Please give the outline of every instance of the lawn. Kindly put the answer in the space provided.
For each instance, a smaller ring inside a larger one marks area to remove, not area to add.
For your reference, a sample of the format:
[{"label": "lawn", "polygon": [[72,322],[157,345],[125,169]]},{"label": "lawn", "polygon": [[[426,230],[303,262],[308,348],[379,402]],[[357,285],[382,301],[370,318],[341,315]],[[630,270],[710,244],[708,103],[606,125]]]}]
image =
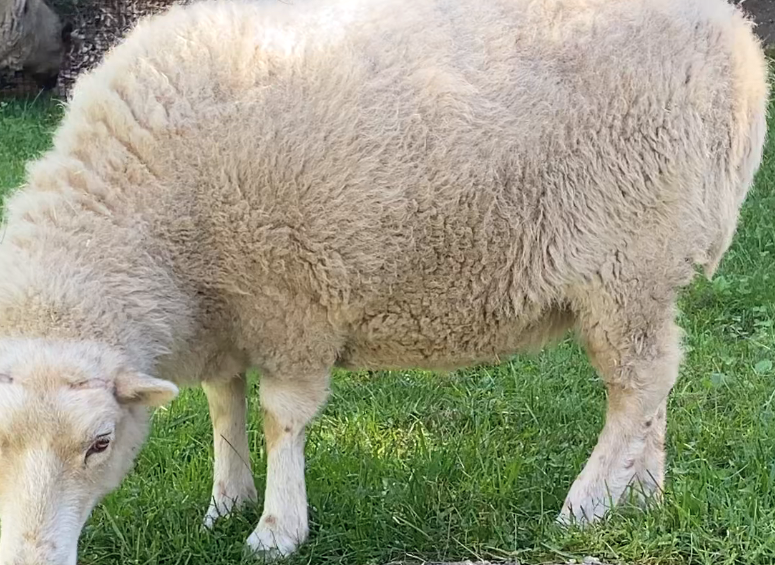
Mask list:
[{"label": "lawn", "polygon": [[[531,563],[560,561],[592,555],[611,562],[733,564],[775,562],[775,198],[775,142],[773,138],[755,188],[746,202],[736,240],[713,283],[700,278],[682,294],[680,323],[687,332],[686,361],[670,402],[666,504],[650,512],[616,516],[587,531],[559,529],[553,522],[569,486],[592,449],[604,417],[604,388],[578,347],[569,340],[535,357],[520,357],[497,367],[458,371],[446,376],[416,372],[335,374],[333,398],[309,431],[307,470],[312,537],[292,563],[382,564],[396,560],[518,559]],[[224,565],[242,563],[242,544],[258,520],[258,508],[250,509],[206,533],[199,527],[211,490],[211,434],[204,396],[200,390],[188,390],[167,409],[157,411],[153,434],[132,475],[95,511],[82,536],[82,564]],[[0,192],[21,183],[24,161],[44,149],[62,110],[49,102],[0,103]],[[256,393],[252,398],[251,437],[257,486],[263,491],[265,458]]]}]

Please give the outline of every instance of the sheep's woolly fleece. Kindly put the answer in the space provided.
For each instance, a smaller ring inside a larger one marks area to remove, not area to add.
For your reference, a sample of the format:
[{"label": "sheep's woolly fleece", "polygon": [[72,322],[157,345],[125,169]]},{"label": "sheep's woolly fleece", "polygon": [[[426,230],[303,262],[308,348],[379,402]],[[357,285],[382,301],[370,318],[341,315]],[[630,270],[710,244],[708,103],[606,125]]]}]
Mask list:
[{"label": "sheep's woolly fleece", "polygon": [[4,334],[96,338],[118,345],[143,369],[154,369],[161,356],[185,348],[209,357],[232,341],[266,372],[307,375],[331,366],[457,366],[540,344],[570,322],[569,310],[582,311],[597,286],[661,301],[692,277],[695,263],[712,272],[731,239],[740,206],[760,157],[766,68],[745,22],[723,2],[615,1],[378,2],[352,1],[311,9],[306,2],[258,7],[235,2],[173,9],[165,18],[141,24],[101,67],[81,78],[51,151],[30,168],[27,188],[10,199],[0,285],[0,326]]},{"label": "sheep's woolly fleece", "polygon": [[[51,150],[28,168],[27,185],[8,200],[6,237],[0,245],[0,370],[16,388],[15,421],[25,423],[1,469],[24,469],[26,441],[49,446],[48,468],[2,475],[10,496],[0,496],[0,510],[20,525],[0,539],[0,560],[73,563],[78,529],[96,500],[114,487],[140,443],[144,422],[136,404],[158,405],[176,393],[175,383],[204,382],[215,430],[215,481],[205,525],[256,497],[245,419],[245,370],[252,365],[261,371],[260,393],[267,450],[267,476],[263,515],[247,545],[271,555],[292,553],[308,534],[303,430],[326,400],[331,368],[458,367],[538,347],[573,326],[608,387],[608,415],[595,450],[566,497],[560,520],[594,521],[637,485],[658,498],[663,486],[666,401],[681,364],[680,332],[674,321],[676,293],[701,268],[711,276],[732,240],[739,211],[761,160],[766,127],[767,65],[749,23],[725,0],[352,0],[269,2],[202,2],[142,23],[92,71],[79,78]],[[116,437],[104,467],[83,465],[80,447],[94,440],[73,432],[67,457],[80,465],[72,474],[61,473],[62,429],[80,430],[85,423]],[[79,405],[105,409],[76,412],[60,398],[76,398]],[[41,492],[64,493],[43,503]]]}]

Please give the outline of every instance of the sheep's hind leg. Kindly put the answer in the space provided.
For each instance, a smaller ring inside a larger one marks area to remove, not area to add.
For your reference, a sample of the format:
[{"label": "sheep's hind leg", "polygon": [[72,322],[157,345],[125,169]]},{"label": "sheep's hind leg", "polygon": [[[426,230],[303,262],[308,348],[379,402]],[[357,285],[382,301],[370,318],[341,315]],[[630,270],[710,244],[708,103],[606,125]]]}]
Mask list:
[{"label": "sheep's hind leg", "polygon": [[247,541],[249,550],[263,554],[267,558],[283,557],[292,553],[306,540],[308,533],[307,501],[304,468],[305,427],[316,414],[328,396],[328,374],[311,378],[282,379],[263,376],[260,385],[260,395],[263,414],[267,456],[267,478],[263,514],[256,529]]},{"label": "sheep's hind leg", "polygon": [[591,523],[604,516],[611,507],[632,495],[641,501],[646,497],[660,498],[664,479],[664,439],[666,423],[666,399],[676,380],[681,359],[680,344],[680,331],[674,323],[674,303],[671,292],[665,292],[663,301],[655,299],[660,293],[648,289],[629,299],[587,302],[579,315],[580,331],[591,360],[605,381],[608,392],[608,405],[605,425],[590,459],[570,490],[558,519],[562,523]]},{"label": "sheep's hind leg", "polygon": [[204,518],[204,527],[211,528],[218,519],[229,515],[241,505],[256,501],[257,493],[251,468],[247,433],[246,408],[247,383],[244,374],[230,379],[202,383],[208,401],[214,434],[214,450],[215,456],[213,490],[210,506]]}]

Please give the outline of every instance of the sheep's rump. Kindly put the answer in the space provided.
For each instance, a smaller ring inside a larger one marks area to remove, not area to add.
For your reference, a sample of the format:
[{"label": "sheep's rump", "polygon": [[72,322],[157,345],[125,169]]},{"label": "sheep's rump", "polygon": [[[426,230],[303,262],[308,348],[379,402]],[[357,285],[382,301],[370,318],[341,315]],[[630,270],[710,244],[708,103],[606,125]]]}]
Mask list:
[{"label": "sheep's rump", "polygon": [[[340,364],[369,365],[400,358],[413,365],[457,355],[464,361],[521,347],[568,325],[567,291],[610,277],[659,278],[667,286],[686,284],[699,264],[711,272],[731,240],[740,206],[760,158],[766,96],[764,59],[746,21],[723,0],[346,0],[278,2],[196,4],[142,23],[99,69],[80,79],[55,145],[80,160],[118,196],[100,195],[100,205],[136,207],[168,248],[177,272],[204,293],[217,293],[247,325],[259,295],[264,324],[275,305],[278,328],[290,308],[300,308],[313,326],[323,318],[343,336]],[[100,148],[100,162],[82,152],[87,143]]]}]

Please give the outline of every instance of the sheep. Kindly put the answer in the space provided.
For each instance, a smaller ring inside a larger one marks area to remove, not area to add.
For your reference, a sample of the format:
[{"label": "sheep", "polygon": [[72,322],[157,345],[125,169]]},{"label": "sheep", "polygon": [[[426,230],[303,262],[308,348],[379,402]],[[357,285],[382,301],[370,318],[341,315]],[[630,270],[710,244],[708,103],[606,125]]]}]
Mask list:
[{"label": "sheep", "polygon": [[70,39],[72,28],[70,23],[63,24],[54,11],[42,0],[0,0],[0,68],[28,71],[39,86],[45,90],[53,89],[56,85],[64,54]]},{"label": "sheep", "polygon": [[79,78],[50,150],[28,166],[25,184],[8,199],[0,255],[0,497],[0,563],[74,564],[79,531],[99,499],[118,485],[147,435],[149,409],[167,404],[183,386],[202,384],[214,430],[214,481],[205,526],[258,498],[247,451],[245,371],[258,368],[268,463],[263,515],[246,545],[270,558],[290,555],[308,536],[304,457],[305,428],[326,402],[332,368],[452,370],[542,348],[572,329],[608,388],[607,419],[592,456],[572,485],[557,520],[591,524],[629,493],[659,500],[663,484],[666,401],[681,364],[681,333],[674,320],[677,292],[702,270],[710,278],[734,237],[739,211],[762,157],[768,90],[764,54],[743,14],[723,0],[474,0],[302,0],[294,3],[205,0],[144,20],[93,70]]}]

